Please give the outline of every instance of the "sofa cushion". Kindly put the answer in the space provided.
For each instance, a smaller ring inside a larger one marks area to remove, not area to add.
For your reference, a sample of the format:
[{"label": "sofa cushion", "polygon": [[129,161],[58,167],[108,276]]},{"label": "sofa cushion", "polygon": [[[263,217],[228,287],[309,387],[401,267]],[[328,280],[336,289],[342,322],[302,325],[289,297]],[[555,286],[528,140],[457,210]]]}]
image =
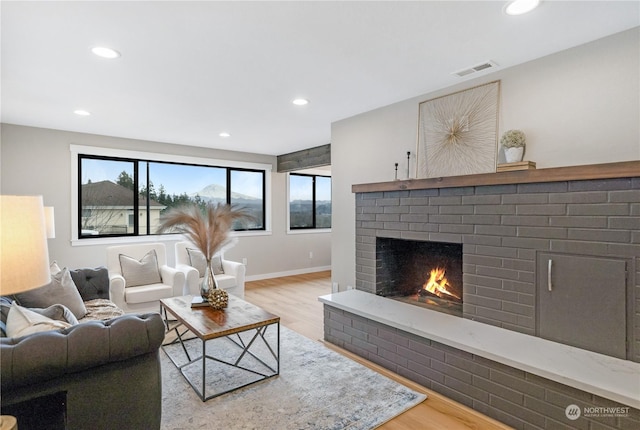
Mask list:
[{"label": "sofa cushion", "polygon": [[37,312],[25,308],[13,303],[8,313],[6,325],[6,332],[8,337],[20,337],[39,332],[67,328],[72,326],[72,324],[65,322],[51,319]]},{"label": "sofa cushion", "polygon": [[59,272],[52,276],[52,282],[40,288],[17,294],[14,297],[20,306],[32,308],[45,308],[55,304],[61,304],[69,308],[77,319],[82,318],[87,312],[82,299],[75,285],[68,269],[64,268]]},{"label": "sofa cushion", "polygon": [[[201,251],[191,248],[187,248],[188,253],[190,261],[190,265],[198,270],[200,278],[204,277],[205,272],[207,263],[204,255]],[[220,255],[215,255],[212,260],[212,266],[214,275],[223,274],[224,272]]]},{"label": "sofa cushion", "polygon": [[122,276],[125,278],[125,287],[132,287],[157,283],[161,283],[162,281],[158,266],[156,250],[150,250],[139,260],[120,253],[119,258]]}]

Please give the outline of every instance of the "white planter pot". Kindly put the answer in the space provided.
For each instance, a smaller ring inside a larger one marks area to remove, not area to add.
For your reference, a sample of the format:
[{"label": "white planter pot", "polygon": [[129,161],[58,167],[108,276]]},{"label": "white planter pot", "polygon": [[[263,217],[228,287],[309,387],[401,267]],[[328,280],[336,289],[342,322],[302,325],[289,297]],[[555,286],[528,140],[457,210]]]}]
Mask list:
[{"label": "white planter pot", "polygon": [[514,147],[510,148],[504,148],[505,158],[507,163],[519,162],[522,161],[524,153],[524,147]]}]

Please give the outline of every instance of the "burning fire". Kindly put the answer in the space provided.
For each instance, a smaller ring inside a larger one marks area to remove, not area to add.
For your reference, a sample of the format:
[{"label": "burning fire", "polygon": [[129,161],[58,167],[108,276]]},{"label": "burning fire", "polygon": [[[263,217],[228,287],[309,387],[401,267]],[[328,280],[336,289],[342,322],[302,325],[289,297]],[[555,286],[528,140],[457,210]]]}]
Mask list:
[{"label": "burning fire", "polygon": [[452,297],[458,300],[461,299],[446,288],[451,286],[445,276],[445,269],[440,268],[436,268],[431,270],[429,279],[425,283],[423,286],[423,289],[439,297],[443,298],[447,298]]}]

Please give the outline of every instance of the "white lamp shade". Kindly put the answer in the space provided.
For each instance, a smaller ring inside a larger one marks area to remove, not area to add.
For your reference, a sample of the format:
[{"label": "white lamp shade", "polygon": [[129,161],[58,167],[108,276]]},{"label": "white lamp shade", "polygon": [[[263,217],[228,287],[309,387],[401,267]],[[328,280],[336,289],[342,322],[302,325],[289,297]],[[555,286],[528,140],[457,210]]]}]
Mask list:
[{"label": "white lamp shade", "polygon": [[8,295],[40,287],[50,282],[49,258],[46,237],[46,228],[42,196],[14,196],[2,195],[0,203],[0,295]]}]

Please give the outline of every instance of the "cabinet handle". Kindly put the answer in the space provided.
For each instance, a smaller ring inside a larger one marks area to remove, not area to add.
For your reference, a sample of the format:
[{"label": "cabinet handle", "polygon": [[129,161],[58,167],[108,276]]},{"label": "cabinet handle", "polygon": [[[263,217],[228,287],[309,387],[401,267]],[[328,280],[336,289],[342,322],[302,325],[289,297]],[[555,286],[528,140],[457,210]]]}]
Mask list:
[{"label": "cabinet handle", "polygon": [[552,284],[552,264],[553,262],[550,258],[548,261],[548,291],[551,292],[553,287]]}]

